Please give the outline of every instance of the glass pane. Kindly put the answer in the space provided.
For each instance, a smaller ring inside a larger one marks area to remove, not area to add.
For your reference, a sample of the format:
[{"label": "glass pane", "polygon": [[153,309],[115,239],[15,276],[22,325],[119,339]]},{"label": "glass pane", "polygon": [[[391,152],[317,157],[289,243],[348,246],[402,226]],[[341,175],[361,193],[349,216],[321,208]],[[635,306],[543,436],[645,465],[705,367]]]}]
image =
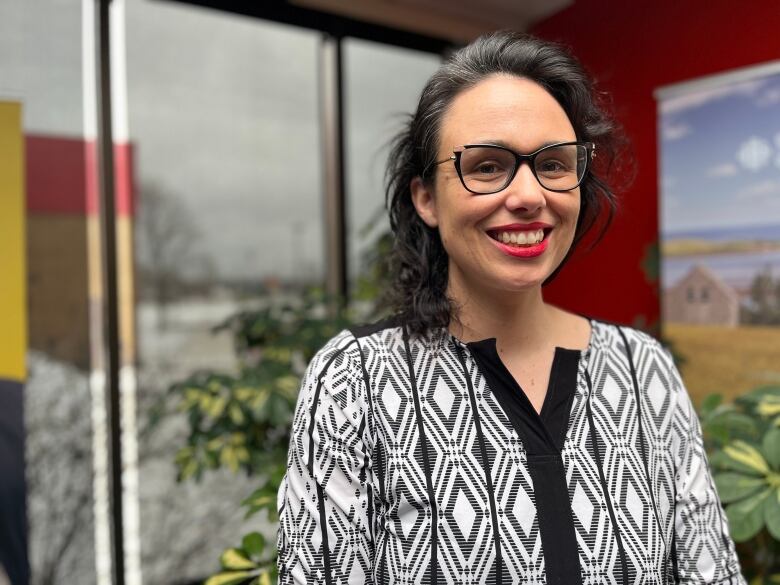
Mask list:
[{"label": "glass pane", "polygon": [[384,175],[388,144],[406,121],[406,115],[415,109],[423,86],[440,64],[440,57],[434,55],[356,39],[348,39],[344,42],[346,159],[348,214],[348,229],[347,238],[350,282],[354,285],[367,252],[371,250],[379,236],[390,229],[384,209]]},{"label": "glass pane", "polygon": [[[186,449],[190,430],[188,415],[176,409],[183,402],[166,400],[171,385],[206,370],[189,385],[202,390],[212,382],[222,388],[241,374],[232,330],[213,328],[242,309],[253,310],[277,302],[297,303],[306,287],[321,285],[324,274],[321,163],[317,77],[318,34],[182,4],[129,0],[126,5],[127,91],[130,142],[134,158],[137,211],[135,228],[137,284],[140,537],[144,584],[193,583],[217,571],[222,549],[239,544],[242,534],[257,529],[275,543],[275,527],[260,515],[245,521],[240,502],[256,488],[259,479],[230,471],[232,452],[214,443],[216,470],[204,470],[200,482],[191,477],[177,483],[177,473],[194,473],[195,459],[212,447]],[[213,400],[208,406],[215,421],[225,411]],[[244,366],[250,358],[242,352]]]},{"label": "glass pane", "polygon": [[[90,143],[84,132],[84,111],[81,1],[42,0],[35,2],[1,2],[0,9],[0,140],[5,148],[14,141],[24,152],[18,163],[25,180],[15,192],[6,165],[0,173],[0,230],[4,242],[0,260],[2,274],[0,363],[8,367],[16,350],[27,351],[16,377],[3,368],[0,379],[0,563],[13,582],[25,582],[25,533],[16,519],[25,517],[21,469],[8,465],[24,453],[21,437],[26,435],[27,518],[29,522],[29,561],[33,584],[75,583],[89,585],[96,583],[91,400],[90,384],[88,223],[94,218],[87,204],[87,178],[93,170],[86,155]],[[6,237],[15,233],[24,241],[17,260],[26,272],[7,272],[9,259]],[[9,335],[9,314],[15,320],[23,314],[27,342]],[[24,306],[11,306],[4,292],[19,285],[26,289]],[[14,129],[3,114],[20,105],[22,124]],[[7,212],[12,201],[18,202],[19,214],[13,217]],[[21,430],[22,395],[25,402],[25,431]],[[8,164],[8,150],[4,150],[2,165]]]}]

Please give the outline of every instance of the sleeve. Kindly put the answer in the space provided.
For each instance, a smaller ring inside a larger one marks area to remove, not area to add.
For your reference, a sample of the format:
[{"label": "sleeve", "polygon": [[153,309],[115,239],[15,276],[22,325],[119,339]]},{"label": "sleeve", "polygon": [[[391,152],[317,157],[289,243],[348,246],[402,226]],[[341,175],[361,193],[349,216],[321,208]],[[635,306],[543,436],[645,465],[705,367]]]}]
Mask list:
[{"label": "sleeve", "polygon": [[287,471],[278,492],[277,506],[279,511],[278,556],[279,581],[280,585],[312,583],[345,584],[371,583],[373,579],[372,496],[371,489],[372,481],[365,387],[359,346],[352,334],[345,331],[329,342],[313,359],[304,375],[293,421]]},{"label": "sleeve", "polygon": [[679,583],[690,584],[747,585],[740,572],[740,567],[733,542],[729,534],[727,519],[723,510],[712,478],[703,444],[701,426],[679,372],[667,352],[663,349],[669,372],[669,379],[675,403],[673,423],[672,443],[675,462],[675,487],[676,493],[672,559],[679,577]]}]

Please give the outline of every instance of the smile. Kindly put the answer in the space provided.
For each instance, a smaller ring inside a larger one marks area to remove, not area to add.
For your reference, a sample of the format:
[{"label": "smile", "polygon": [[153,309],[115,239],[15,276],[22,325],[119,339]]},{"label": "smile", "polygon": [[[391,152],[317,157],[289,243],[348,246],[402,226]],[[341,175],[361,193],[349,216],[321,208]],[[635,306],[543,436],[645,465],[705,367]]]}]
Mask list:
[{"label": "smile", "polygon": [[539,230],[529,231],[503,231],[489,232],[490,235],[496,240],[505,244],[522,246],[525,245],[534,245],[540,243],[544,238],[544,230],[540,229]]},{"label": "smile", "polygon": [[535,223],[536,224],[503,226],[487,230],[488,235],[500,251],[510,256],[525,258],[540,256],[546,249],[548,244],[548,237],[553,228],[545,224]]}]

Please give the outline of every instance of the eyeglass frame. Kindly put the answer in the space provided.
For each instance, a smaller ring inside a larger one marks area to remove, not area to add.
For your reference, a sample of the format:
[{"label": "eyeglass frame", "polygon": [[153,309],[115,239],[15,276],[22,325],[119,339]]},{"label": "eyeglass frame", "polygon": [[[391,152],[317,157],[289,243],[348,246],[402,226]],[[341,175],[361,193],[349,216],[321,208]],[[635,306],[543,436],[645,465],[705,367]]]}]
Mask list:
[{"label": "eyeglass frame", "polygon": [[[591,161],[596,155],[596,143],[585,141],[569,141],[546,145],[528,154],[521,154],[503,145],[484,143],[462,145],[453,148],[453,155],[445,159],[433,162],[430,166],[436,166],[452,160],[462,185],[466,190],[475,195],[491,195],[504,190],[512,183],[522,163],[528,161],[532,174],[542,188],[552,192],[564,192],[571,191],[579,187],[589,170]],[[480,147],[488,147],[500,149],[510,153],[515,157],[515,166],[511,175],[503,186],[495,191],[485,192],[474,191],[467,186],[461,170],[461,155],[465,150]],[[585,169],[575,185],[567,189],[551,189],[545,186],[538,177],[534,162],[538,154],[552,148],[569,145],[584,146],[588,155],[585,162]]]}]

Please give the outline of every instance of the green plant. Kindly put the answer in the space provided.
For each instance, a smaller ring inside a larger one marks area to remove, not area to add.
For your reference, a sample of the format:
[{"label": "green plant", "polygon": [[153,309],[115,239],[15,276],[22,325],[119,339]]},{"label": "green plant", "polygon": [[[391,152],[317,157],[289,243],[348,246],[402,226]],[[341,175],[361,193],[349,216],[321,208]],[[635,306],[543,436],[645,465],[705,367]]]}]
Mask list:
[{"label": "green plant", "polygon": [[[230,329],[233,333],[240,366],[237,376],[207,371],[197,372],[169,388],[169,397],[180,411],[186,413],[189,426],[187,442],[175,456],[179,480],[199,479],[205,471],[222,468],[257,476],[257,489],[242,502],[248,517],[263,511],[271,522],[277,522],[276,493],[285,472],[292,417],[304,368],[316,352],[334,335],[353,321],[349,312],[340,308],[335,315],[329,313],[328,306],[338,306],[319,291],[308,291],[299,302],[272,303],[262,309],[238,313],[216,327],[214,331]],[[268,584],[276,581],[276,544],[268,545],[261,534],[254,532],[244,536],[241,545],[224,551],[220,559],[222,571],[208,580],[207,585]]]},{"label": "green plant", "polygon": [[[361,230],[360,238],[371,242],[363,254],[351,306],[316,289],[307,290],[296,301],[272,302],[260,309],[238,313],[215,327],[214,332],[227,329],[232,332],[240,367],[238,376],[209,371],[197,372],[170,387],[167,399],[188,416],[188,440],[175,457],[179,481],[200,479],[204,472],[223,467],[236,472],[244,472],[257,478],[257,488],[242,503],[248,517],[264,512],[269,522],[277,522],[276,494],[285,473],[292,418],[304,369],[318,350],[341,329],[353,323],[374,320],[387,315],[381,293],[388,288],[391,277],[388,260],[393,245],[390,231],[380,224],[386,210],[379,208]],[[268,545],[261,533],[253,532],[243,538],[240,546],[225,550],[220,558],[221,572],[207,579],[206,585],[269,585],[277,580],[275,543]],[[150,415],[154,426],[167,409],[158,404]]]},{"label": "green plant", "polygon": [[780,386],[760,387],[730,403],[723,403],[721,395],[711,395],[704,400],[700,412],[705,441],[714,473],[714,479],[729,522],[731,534],[737,544],[744,573],[755,583],[780,583]]}]

